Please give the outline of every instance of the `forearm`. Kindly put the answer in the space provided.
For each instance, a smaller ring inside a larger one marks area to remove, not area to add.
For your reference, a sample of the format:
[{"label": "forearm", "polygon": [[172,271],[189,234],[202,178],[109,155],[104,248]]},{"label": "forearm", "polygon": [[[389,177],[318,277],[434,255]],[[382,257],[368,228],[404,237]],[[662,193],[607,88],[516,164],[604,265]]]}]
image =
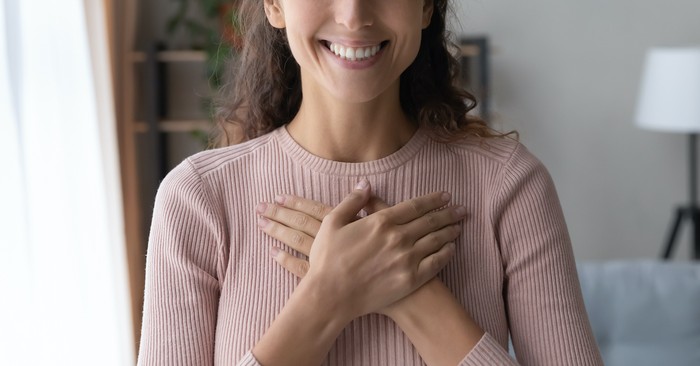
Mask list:
[{"label": "forearm", "polygon": [[432,366],[437,365],[457,365],[474,347],[479,341],[484,333],[448,289],[440,280],[434,279],[407,297],[392,306],[387,315],[391,317],[409,338],[427,364]]},{"label": "forearm", "polygon": [[296,289],[281,312],[254,348],[252,353],[263,366],[289,365],[317,365],[321,364],[334,342],[344,327],[352,320],[352,316],[346,316],[347,312],[342,306],[331,299],[321,296],[312,279],[306,278]]}]

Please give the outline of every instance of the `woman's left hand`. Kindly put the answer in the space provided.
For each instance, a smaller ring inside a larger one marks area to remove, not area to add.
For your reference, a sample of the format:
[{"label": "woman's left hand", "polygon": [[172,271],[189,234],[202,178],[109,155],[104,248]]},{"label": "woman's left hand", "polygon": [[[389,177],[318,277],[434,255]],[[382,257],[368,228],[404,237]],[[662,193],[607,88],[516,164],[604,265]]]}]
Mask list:
[{"label": "woman's left hand", "polygon": [[[261,216],[258,221],[260,228],[267,234],[308,257],[313,242],[325,217],[334,208],[319,202],[291,195],[280,195],[275,198],[275,204],[262,203],[257,206],[256,211]],[[309,268],[308,260],[297,257],[273,246],[271,253],[275,260],[284,268],[300,278],[304,277]],[[375,196],[370,200],[369,204],[365,207],[365,211],[370,214],[389,207],[385,202]]]}]

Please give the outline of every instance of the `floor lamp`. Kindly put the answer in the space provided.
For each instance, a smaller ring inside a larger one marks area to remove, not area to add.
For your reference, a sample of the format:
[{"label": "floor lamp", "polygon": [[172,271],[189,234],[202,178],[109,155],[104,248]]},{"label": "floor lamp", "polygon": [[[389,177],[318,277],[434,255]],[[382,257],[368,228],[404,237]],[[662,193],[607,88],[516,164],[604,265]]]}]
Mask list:
[{"label": "floor lamp", "polygon": [[689,200],[688,205],[677,207],[667,239],[661,254],[663,259],[670,259],[679,230],[683,222],[691,222],[693,230],[693,259],[700,259],[700,210],[697,199],[697,137],[700,132],[700,47],[698,48],[655,48],[648,51],[641,85],[636,114],[636,122],[639,127],[652,130],[689,134]]}]

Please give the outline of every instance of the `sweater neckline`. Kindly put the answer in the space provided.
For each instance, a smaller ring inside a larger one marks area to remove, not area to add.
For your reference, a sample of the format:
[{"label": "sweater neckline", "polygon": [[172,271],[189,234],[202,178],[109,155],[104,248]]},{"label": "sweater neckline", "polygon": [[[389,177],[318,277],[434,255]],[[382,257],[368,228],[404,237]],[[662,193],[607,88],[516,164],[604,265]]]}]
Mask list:
[{"label": "sweater neckline", "polygon": [[423,128],[419,128],[409,140],[406,144],[393,153],[385,157],[375,160],[364,162],[341,162],[323,158],[315,155],[305,149],[294,140],[284,125],[273,131],[273,135],[284,152],[296,162],[305,167],[320,173],[341,176],[355,176],[362,177],[381,173],[392,170],[403,165],[414,157],[417,152],[425,145],[429,138],[426,132]]}]

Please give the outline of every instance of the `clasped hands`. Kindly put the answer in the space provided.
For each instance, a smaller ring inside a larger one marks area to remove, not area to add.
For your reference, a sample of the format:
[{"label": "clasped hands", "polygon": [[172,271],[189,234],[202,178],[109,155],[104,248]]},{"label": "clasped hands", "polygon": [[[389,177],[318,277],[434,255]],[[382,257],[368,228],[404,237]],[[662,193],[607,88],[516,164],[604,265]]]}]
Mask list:
[{"label": "clasped hands", "polygon": [[[338,305],[353,318],[374,312],[390,316],[415,291],[434,278],[455,253],[454,241],[458,236],[467,210],[461,206],[446,206],[451,198],[447,192],[437,192],[402,202],[390,207],[380,199],[372,196],[369,182],[363,179],[350,194],[335,208],[310,200],[289,195],[275,197],[275,203],[260,203],[256,209],[260,217],[258,223],[263,231],[295,250],[308,256],[308,260],[297,257],[275,247],[271,248],[271,254],[280,265],[297,276],[313,280],[321,293],[331,299],[336,299]],[[363,208],[369,215],[359,219],[358,214]]]}]

